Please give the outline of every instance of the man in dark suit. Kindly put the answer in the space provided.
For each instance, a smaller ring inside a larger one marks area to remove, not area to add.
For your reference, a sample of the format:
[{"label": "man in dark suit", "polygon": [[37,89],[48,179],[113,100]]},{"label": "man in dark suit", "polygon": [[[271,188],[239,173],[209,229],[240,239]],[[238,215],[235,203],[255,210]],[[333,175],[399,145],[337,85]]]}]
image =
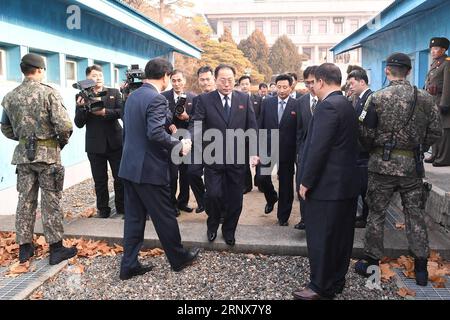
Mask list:
[{"label": "man in dark suit", "polygon": [[[256,119],[258,120],[261,110],[262,98],[257,95],[252,94],[250,90],[251,88],[251,79],[249,75],[244,75],[239,78],[238,82],[240,87],[240,91],[244,93],[249,95],[251,103],[255,112]],[[258,183],[256,177],[252,179],[252,175],[249,160],[248,152],[249,148],[247,140],[246,147],[246,161],[247,159],[246,168],[245,179],[244,194],[252,191],[253,187],[253,181],[254,180],[256,187]]]},{"label": "man in dark suit", "polygon": [[278,220],[280,226],[287,226],[292,209],[292,205],[294,197],[294,189],[293,178],[295,169],[294,166],[296,155],[298,105],[298,101],[290,97],[291,88],[293,79],[289,74],[282,74],[277,77],[276,81],[278,96],[269,98],[263,101],[261,115],[259,119],[258,128],[268,130],[268,148],[269,156],[273,157],[270,147],[272,142],[272,138],[273,130],[278,130],[279,138],[276,142],[279,146],[279,159],[278,166],[279,188],[279,198],[272,183],[271,175],[259,175],[259,185],[264,193],[266,199],[265,214],[272,212],[275,202],[279,201],[277,214]]},{"label": "man in dark suit", "polygon": [[295,299],[308,300],[314,300],[326,298],[330,299],[342,291],[345,285],[345,277],[348,270],[353,245],[355,213],[359,191],[359,177],[354,174],[357,169],[358,138],[356,113],[352,105],[342,94],[341,88],[342,76],[340,70],[335,64],[326,63],[316,68],[314,90],[320,102],[317,106],[310,124],[301,166],[301,176],[300,195],[306,202],[306,233],[309,259],[311,271],[310,282],[306,289],[300,290],[293,293]]},{"label": "man in dark suit", "polygon": [[[174,70],[171,76],[172,89],[161,93],[162,95],[166,97],[169,103],[169,109],[172,114],[172,118],[173,120],[169,128],[172,133],[175,133],[179,128],[188,129],[189,123],[189,119],[192,113],[194,95],[191,93],[185,93],[186,78],[182,70]],[[181,210],[189,213],[194,210],[188,206],[189,198],[189,179],[187,171],[188,169],[188,164],[182,163],[178,165],[170,163],[171,187],[171,198],[178,216]],[[175,113],[175,108],[181,94],[186,94],[185,113],[178,116]],[[179,182],[180,190],[177,198],[176,196],[178,186],[178,175],[179,177]],[[200,201],[197,198],[197,203]]]},{"label": "man in dark suit", "polygon": [[85,107],[81,97],[77,97],[77,105],[75,118],[74,122],[78,128],[86,127],[86,136],[85,149],[88,155],[95,186],[97,208],[99,217],[107,219],[110,215],[111,209],[109,205],[108,178],[108,169],[107,164],[109,162],[114,180],[115,202],[116,211],[119,215],[124,213],[124,204],[123,185],[118,175],[119,168],[122,155],[122,128],[118,121],[122,115],[122,99],[119,90],[110,88],[104,88],[103,74],[101,66],[96,65],[86,68],[86,77],[96,82],[95,92],[106,91],[106,95],[101,98],[104,108],[100,110],[90,112]]},{"label": "man in dark suit", "polygon": [[269,90],[270,88],[269,96],[277,96],[277,88],[275,83],[270,83]]},{"label": "man in dark suit", "polygon": [[[198,208],[196,209],[196,213],[202,213],[205,209],[205,186],[202,178],[204,169],[203,163],[196,163],[192,162],[188,167],[189,182],[193,192],[198,204]],[[203,94],[211,92],[215,90],[214,73],[213,69],[209,66],[204,66],[199,68],[197,72],[198,82],[200,88]],[[195,107],[198,102],[198,96],[193,98],[193,109],[191,114],[195,114]],[[201,153],[201,145],[199,150]]]},{"label": "man in dark suit", "polygon": [[[228,146],[226,139],[227,133],[234,132],[239,129],[244,130],[253,129],[256,135],[257,126],[255,114],[248,94],[233,90],[236,72],[232,66],[221,64],[215,70],[215,77],[217,90],[199,96],[190,126],[191,135],[202,130],[194,130],[200,125],[204,131],[211,129],[220,131],[223,145],[214,141],[218,148],[224,148],[218,151],[215,147],[210,156],[206,153],[203,157],[205,165],[206,205],[206,211],[208,215],[207,226],[207,236],[209,241],[215,241],[220,222],[221,208],[221,201],[225,198],[227,203],[226,212],[222,226],[222,231],[226,244],[233,246],[235,242],[235,232],[242,209],[245,166],[245,161],[238,162],[236,142]],[[234,159],[227,159],[232,152],[234,153]],[[198,140],[194,137],[194,144]],[[251,161],[255,163],[255,157]],[[209,149],[210,145],[205,147]]]},{"label": "man in dark suit", "polygon": [[[369,211],[366,201],[366,195],[368,187],[368,172],[369,152],[363,148],[364,147],[359,143],[359,153],[357,161],[361,187],[360,194],[362,202],[362,213],[356,216],[355,228],[365,228]],[[358,119],[363,110],[367,100],[372,93],[368,85],[368,77],[365,70],[356,69],[348,75],[348,80],[352,94],[356,96],[355,105],[355,109]]]},{"label": "man in dark suit", "polygon": [[291,90],[290,97],[297,100],[301,98],[302,94],[296,91],[296,87],[298,82],[298,77],[296,73],[292,72],[287,74],[292,77],[293,81],[293,82],[291,86],[292,89]]},{"label": "man in dark suit", "polygon": [[265,83],[260,83],[258,87],[258,93],[259,97],[263,100],[270,96],[268,91],[269,91],[268,85]]},{"label": "man in dark suit", "polygon": [[[303,153],[305,142],[308,132],[309,124],[318,102],[318,99],[314,92],[314,88],[315,72],[318,66],[310,66],[305,69],[304,74],[304,79],[305,85],[308,89],[310,93],[301,97],[298,104],[299,110],[297,129],[297,157],[296,161],[297,165],[297,173],[296,178],[298,187],[300,184],[300,165]],[[305,201],[299,196],[301,219],[299,223],[295,225],[295,229],[301,230],[305,230],[305,216],[306,212],[305,205]]]},{"label": "man in dark suit", "polygon": [[169,112],[167,99],[159,93],[167,87],[172,69],[172,65],[166,60],[158,58],[149,61],[146,66],[144,84],[130,95],[127,100],[124,117],[124,154],[120,168],[119,176],[124,179],[126,212],[124,230],[124,251],[121,264],[120,279],[125,280],[137,275],[141,275],[151,270],[152,266],[142,266],[138,260],[138,255],[143,243],[146,220],[148,214],[151,218],[168,260],[174,271],[180,271],[193,262],[199,253],[199,249],[187,250],[182,246],[179,228],[170,198],[169,157],[173,148],[177,148],[175,152],[180,150],[182,155],[186,155],[190,151],[191,145],[190,140],[178,140],[168,134],[166,130],[167,116]]}]

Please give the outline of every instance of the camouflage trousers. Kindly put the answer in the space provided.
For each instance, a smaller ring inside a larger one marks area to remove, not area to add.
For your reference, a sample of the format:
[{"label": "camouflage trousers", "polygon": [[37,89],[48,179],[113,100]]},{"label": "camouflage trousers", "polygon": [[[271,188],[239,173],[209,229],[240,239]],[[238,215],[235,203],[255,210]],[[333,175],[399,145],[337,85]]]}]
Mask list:
[{"label": "camouflage trousers", "polygon": [[386,210],[395,191],[399,192],[401,197],[405,219],[405,226],[410,252],[415,258],[428,258],[429,254],[429,245],[427,229],[424,217],[425,213],[421,206],[423,188],[422,185],[422,179],[418,178],[391,176],[369,172],[368,187],[367,196],[366,200],[369,208],[369,214],[366,227],[365,242],[365,254],[375,259],[381,259],[384,255],[384,230],[386,214]]},{"label": "camouflage trousers", "polygon": [[60,205],[62,194],[64,178],[64,167],[58,164],[34,163],[17,165],[17,190],[19,193],[19,197],[16,215],[16,225],[17,243],[24,244],[32,242],[38,202],[38,195],[39,187],[41,190],[41,211],[44,234],[48,243],[51,244],[61,241],[63,234],[63,214]]}]

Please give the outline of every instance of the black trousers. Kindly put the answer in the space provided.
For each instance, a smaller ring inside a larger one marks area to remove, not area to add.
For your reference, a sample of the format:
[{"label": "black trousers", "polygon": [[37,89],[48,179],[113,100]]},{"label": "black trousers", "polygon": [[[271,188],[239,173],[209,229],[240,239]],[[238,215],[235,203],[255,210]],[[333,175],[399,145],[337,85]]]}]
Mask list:
[{"label": "black trousers", "polygon": [[[277,216],[279,221],[284,222],[289,220],[292,209],[293,202],[294,198],[294,162],[284,162],[280,163],[278,171],[279,184],[278,207]],[[274,203],[277,198],[277,192],[276,192],[270,175],[262,175],[258,176],[259,186],[264,193],[267,203]]]},{"label": "black trousers", "polygon": [[358,166],[358,170],[360,177],[360,181],[361,187],[360,194],[362,201],[363,206],[362,213],[361,217],[359,218],[362,220],[367,221],[367,219],[369,212],[368,206],[366,202],[366,197],[368,186],[368,167],[366,166]]},{"label": "black trousers", "polygon": [[[171,161],[169,165],[170,171],[170,175],[171,183],[170,181],[171,195],[171,199],[173,204],[178,207],[183,207],[188,205],[189,199],[189,188],[188,165],[186,164],[174,165]],[[178,177],[179,179],[179,189],[180,187],[179,193],[177,198],[176,196],[178,185]]]},{"label": "black trousers", "polygon": [[151,217],[155,229],[166,255],[168,260],[172,267],[180,265],[188,259],[188,251],[182,246],[179,228],[170,198],[170,186],[159,186],[147,184],[138,184],[125,180],[124,181],[126,214],[124,224],[124,241],[123,239],[124,251],[121,266],[122,271],[128,271],[139,266],[138,255],[143,243],[147,214]]},{"label": "black trousers", "polygon": [[311,271],[309,287],[314,291],[324,297],[332,298],[337,293],[343,289],[345,285],[345,278],[350,262],[354,238],[354,231],[355,215],[357,203],[357,198],[347,200],[333,201],[323,201],[306,198],[306,233],[308,253]]},{"label": "black trousers", "polygon": [[[216,232],[220,224],[221,212],[226,211],[224,218],[224,222],[222,225],[222,233],[225,239],[234,239],[235,233],[243,206],[243,191],[245,166],[226,165],[221,169],[217,169],[209,167],[205,167],[206,205],[206,212],[208,216],[207,223],[208,230],[212,232]],[[226,205],[224,206],[223,201]]]},{"label": "black trousers", "polygon": [[188,165],[188,180],[199,207],[204,207],[205,203],[205,186],[202,178],[204,166],[201,164],[192,164]]},{"label": "black trousers", "polygon": [[88,153],[88,158],[90,162],[91,170],[95,186],[97,209],[102,213],[110,213],[111,209],[109,205],[108,176],[108,169],[107,167],[108,161],[111,168],[114,181],[115,201],[116,211],[119,213],[124,213],[124,192],[122,180],[118,176],[119,169],[122,155],[122,148],[115,150],[109,150],[105,153],[100,154],[92,153]]}]

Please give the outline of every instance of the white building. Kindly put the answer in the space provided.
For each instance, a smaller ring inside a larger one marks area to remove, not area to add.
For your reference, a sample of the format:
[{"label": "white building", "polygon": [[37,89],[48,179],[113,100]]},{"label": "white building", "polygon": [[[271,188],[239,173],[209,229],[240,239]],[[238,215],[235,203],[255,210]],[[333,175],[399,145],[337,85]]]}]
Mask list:
[{"label": "white building", "polygon": [[390,0],[264,0],[232,0],[228,1],[206,0],[201,7],[214,32],[214,37],[218,39],[223,33],[225,28],[230,28],[233,38],[237,43],[246,38],[256,29],[260,29],[265,34],[269,46],[273,45],[277,38],[285,34],[291,39],[298,48],[299,52],[305,54],[308,58],[304,65],[320,64],[324,62],[334,62],[339,64],[343,67],[348,64],[360,64],[360,49],[339,56],[334,59],[330,49],[362,26],[367,23],[377,23],[376,15],[394,1]]}]

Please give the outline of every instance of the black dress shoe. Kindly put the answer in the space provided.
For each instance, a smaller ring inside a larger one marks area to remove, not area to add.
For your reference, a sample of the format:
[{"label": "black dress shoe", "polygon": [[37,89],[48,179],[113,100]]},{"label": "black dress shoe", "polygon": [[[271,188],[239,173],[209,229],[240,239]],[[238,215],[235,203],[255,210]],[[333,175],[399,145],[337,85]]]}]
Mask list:
[{"label": "black dress shoe", "polygon": [[200,213],[204,212],[205,210],[204,205],[203,207],[202,205],[198,207],[195,211],[195,212],[199,214]]},{"label": "black dress shoe", "polygon": [[225,239],[225,243],[230,246],[234,246],[235,244],[235,238],[230,238],[232,239]]},{"label": "black dress shoe", "polygon": [[248,188],[244,189],[243,194],[246,194],[252,191],[253,187],[246,187]]},{"label": "black dress shoe", "polygon": [[99,212],[97,216],[97,218],[100,218],[105,219],[110,217],[110,212]]},{"label": "black dress shoe", "polygon": [[268,214],[272,212],[274,208],[275,203],[279,200],[278,199],[276,200],[275,201],[271,203],[267,203],[265,207],[265,214]]},{"label": "black dress shoe", "polygon": [[179,217],[181,213],[179,209],[177,208],[175,208],[175,213],[176,217]]},{"label": "black dress shoe", "polygon": [[305,230],[305,223],[303,221],[303,220],[301,221],[293,227],[296,229],[299,230]]},{"label": "black dress shoe", "polygon": [[130,279],[135,276],[142,275],[152,270],[154,266],[152,265],[140,265],[140,266],[134,269],[127,271],[125,271],[121,270],[120,273],[119,278],[122,280],[126,280]]},{"label": "black dress shoe", "polygon": [[431,156],[429,157],[424,159],[424,162],[427,163],[433,163],[435,161],[435,157]]},{"label": "black dress shoe", "polygon": [[288,221],[283,221],[279,220],[279,222],[278,222],[280,226],[288,226],[289,225]]},{"label": "black dress shoe", "polygon": [[213,242],[216,238],[217,236],[217,232],[213,232],[207,231],[207,237],[209,242]]},{"label": "black dress shoe", "polygon": [[435,167],[445,167],[449,166],[449,165],[437,163],[435,162],[433,162],[432,166]]},{"label": "black dress shoe", "polygon": [[305,288],[305,289],[297,291],[296,291],[292,293],[295,300],[305,300],[309,301],[314,300],[325,300],[327,299],[323,297],[318,294],[311,289],[309,288]]},{"label": "black dress shoe", "polygon": [[189,213],[193,212],[193,209],[187,206],[179,206],[178,209],[185,212]]},{"label": "black dress shoe", "polygon": [[186,261],[180,265],[178,266],[174,266],[172,267],[173,271],[178,272],[182,271],[183,269],[192,264],[197,257],[200,251],[200,249],[198,248],[194,248],[188,252],[188,257]]}]

